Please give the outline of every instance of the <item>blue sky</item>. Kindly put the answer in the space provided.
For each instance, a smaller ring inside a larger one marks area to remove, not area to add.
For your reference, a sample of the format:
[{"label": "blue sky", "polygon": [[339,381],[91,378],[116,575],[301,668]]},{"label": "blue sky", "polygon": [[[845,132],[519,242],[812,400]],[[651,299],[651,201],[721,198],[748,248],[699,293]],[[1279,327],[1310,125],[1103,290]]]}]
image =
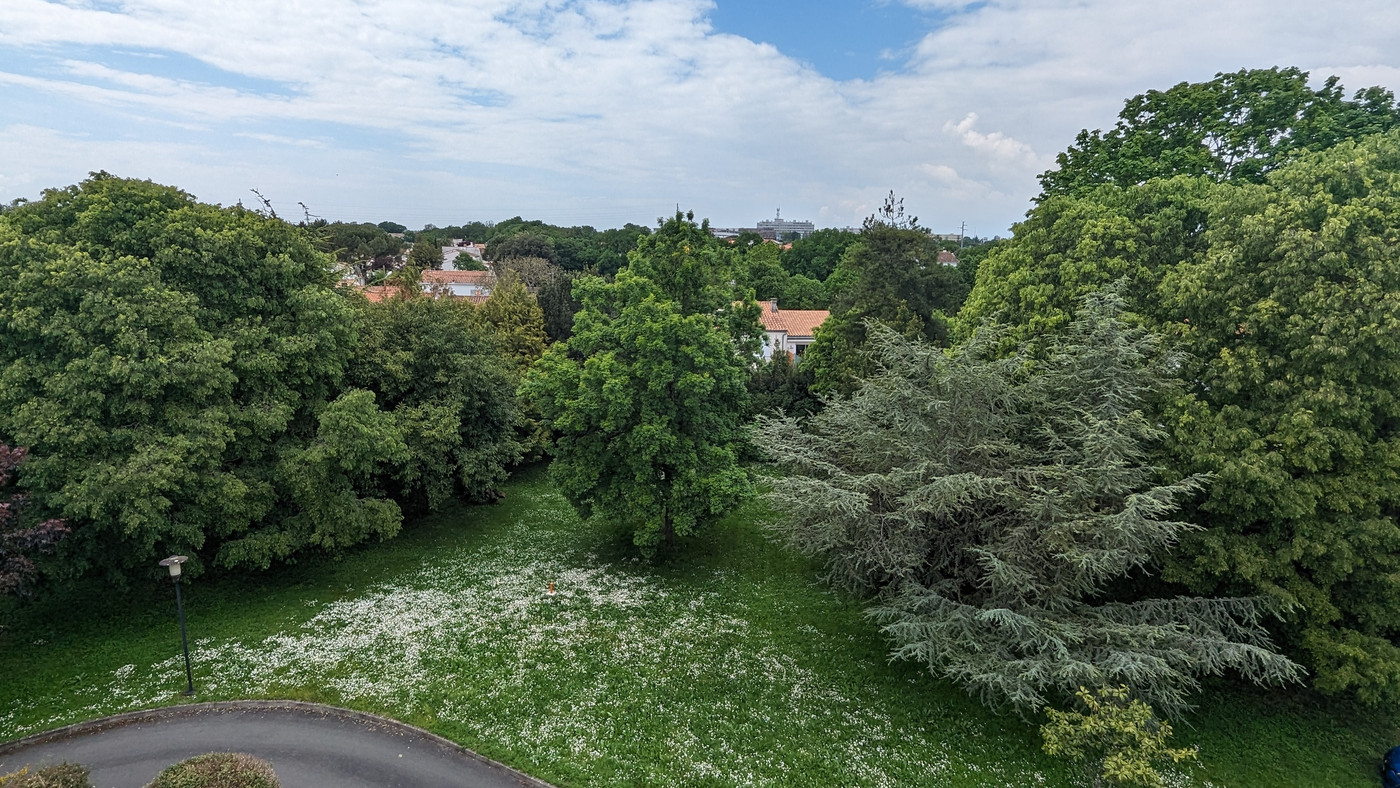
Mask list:
[{"label": "blue sky", "polygon": [[822,75],[837,80],[872,79],[880,73],[902,70],[913,49],[925,34],[937,27],[944,15],[936,10],[916,8],[906,4],[893,2],[815,0],[811,2],[784,0],[769,2],[742,2],[720,0],[708,15],[716,30],[743,36],[757,42],[771,44],[784,54],[815,67]]},{"label": "blue sky", "polygon": [[1080,128],[1109,126],[1126,96],[1245,67],[1297,65],[1319,80],[1336,73],[1349,90],[1375,84],[1400,89],[1400,8],[1391,0],[1334,0],[1327,4],[1328,25],[1317,25],[1318,4],[1301,0],[1176,0],[1170,4],[1125,0],[870,0],[766,3],[699,0],[245,0],[230,4],[175,0],[2,0],[0,15],[0,200],[31,198],[100,170],[174,184],[208,201],[229,204],[266,193],[283,214],[296,215],[300,201],[325,218],[443,225],[521,216],[601,227],[654,220],[680,205],[721,225],[749,225],[775,210],[825,226],[857,226],[892,189],[933,229],[1003,235],[1028,207],[1037,179]]}]

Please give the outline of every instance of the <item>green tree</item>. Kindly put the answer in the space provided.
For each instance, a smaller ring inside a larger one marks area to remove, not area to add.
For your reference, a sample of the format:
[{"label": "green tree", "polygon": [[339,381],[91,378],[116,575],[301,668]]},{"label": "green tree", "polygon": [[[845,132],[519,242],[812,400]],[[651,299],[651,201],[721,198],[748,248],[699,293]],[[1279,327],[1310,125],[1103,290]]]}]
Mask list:
[{"label": "green tree", "polygon": [[770,359],[758,363],[753,370],[748,381],[750,416],[771,415],[778,411],[799,418],[809,417],[820,410],[821,402],[811,391],[814,380],[809,366],[796,364],[786,351],[776,351]]},{"label": "green tree", "polygon": [[1400,133],[1392,132],[1302,156],[1269,174],[1264,184],[1220,184],[1184,177],[1045,200],[982,265],[976,288],[957,319],[964,333],[988,318],[1009,321],[1011,340],[1045,341],[1062,331],[1076,313],[1071,298],[1123,277],[1132,307],[1154,330],[1177,339],[1191,354],[1176,374],[1187,388],[1158,412],[1171,436],[1158,461],[1182,473],[1213,473],[1218,481],[1186,511],[1207,530],[1186,535],[1162,575],[1198,593],[1263,594],[1295,609],[1275,631],[1314,673],[1316,686],[1383,703],[1400,697],[1400,586],[1391,580],[1400,566],[1400,489],[1397,485],[1396,376],[1400,374],[1400,347],[1392,343],[1400,281],[1395,270]]},{"label": "green tree", "polygon": [[812,310],[829,308],[830,302],[826,287],[820,282],[800,274],[789,277],[786,283],[779,302],[782,307],[791,309]]},{"label": "green tree", "polygon": [[485,254],[486,258],[491,261],[519,258],[532,258],[543,259],[552,264],[557,264],[558,260],[554,242],[547,236],[532,232],[522,232],[517,234],[495,240],[488,244]]},{"label": "green tree", "polygon": [[474,315],[496,338],[501,354],[517,372],[523,374],[545,351],[547,338],[544,328],[544,315],[535,298],[513,271],[507,270],[500,275],[490,295],[482,305],[475,310]]},{"label": "green tree", "polygon": [[76,527],[58,548],[75,572],[97,566],[113,574],[146,570],[155,555],[183,551],[224,564],[264,565],[273,555],[238,547],[255,541],[285,556],[307,547],[345,543],[360,526],[328,522],[312,542],[302,524],[293,525],[304,487],[286,460],[319,440],[333,441],[363,409],[343,409],[332,424],[322,423],[339,389],[356,335],[351,301],[336,290],[331,258],[318,252],[306,231],[252,211],[201,204],[176,189],[99,173],[78,186],[45,192],[44,198],[0,217],[0,441],[29,448],[18,481],[39,511],[67,519]]},{"label": "green tree", "polygon": [[434,299],[419,295],[361,304],[362,338],[351,361],[347,376],[349,384],[374,394],[380,407],[391,414],[406,449],[393,463],[376,469],[375,486],[395,496],[406,508],[416,511],[437,509],[456,496],[480,502],[497,498],[509,464],[517,460],[520,449],[514,436],[515,360],[507,362],[469,303],[452,299]]},{"label": "green tree", "polygon": [[866,219],[858,242],[848,246],[837,269],[827,281],[832,303],[830,319],[817,329],[815,342],[809,349],[803,362],[812,365],[819,391],[848,393],[874,370],[866,352],[867,320],[876,320],[892,327],[908,338],[920,337],[941,344],[948,338],[945,314],[955,313],[968,293],[955,268],[937,263],[938,244],[914,218],[905,215],[902,203],[891,194],[878,214]]},{"label": "green tree", "polygon": [[736,273],[736,278],[741,286],[753,290],[757,299],[761,301],[780,298],[785,294],[790,276],[779,263],[780,249],[776,243],[760,243],[739,255]]},{"label": "green tree", "polygon": [[1316,91],[1308,86],[1308,73],[1295,68],[1272,68],[1218,74],[1208,83],[1181,83],[1165,91],[1152,90],[1128,100],[1111,132],[1081,130],[1073,146],[1057,157],[1058,167],[1041,175],[1042,200],[1052,196],[1082,194],[1104,184],[1131,186],[1155,178],[1182,175],[1204,176],[1217,180],[1257,181],[1298,153],[1325,149],[1345,139],[1386,131],[1400,125],[1400,111],[1391,92],[1375,86],[1358,92],[1352,100],[1346,99],[1335,75]]},{"label": "green tree", "polygon": [[1127,686],[1099,688],[1095,693],[1081,687],[1075,695],[1085,710],[1065,712],[1047,708],[1048,723],[1041,727],[1045,753],[1085,762],[1096,788],[1106,785],[1130,785],[1163,788],[1165,783],[1158,769],[1168,763],[1177,764],[1197,758],[1196,748],[1174,748],[1167,746],[1173,734],[1169,724],[1156,719],[1149,704],[1132,698]]},{"label": "green tree", "polygon": [[847,248],[859,240],[857,233],[847,230],[825,228],[816,231],[807,237],[793,242],[791,247],[782,252],[781,263],[788,272],[794,275],[801,275],[823,283],[835,270]]},{"label": "green tree", "polygon": [[979,265],[975,284],[955,319],[955,336],[968,337],[987,320],[1008,326],[1003,338],[1005,348],[1057,334],[1071,321],[1079,298],[1124,279],[1125,293],[1136,312],[1156,316],[1155,291],[1167,269],[1204,252],[1209,199],[1216,186],[1207,179],[1181,176],[1126,188],[1104,187],[1080,196],[1052,196],[1039,203],[1014,230],[1013,238],[998,244]]},{"label": "green tree", "polygon": [[444,263],[442,248],[435,239],[420,239],[414,243],[409,253],[407,261],[407,266],[421,271],[441,269]]},{"label": "green tree", "polygon": [[581,277],[577,272],[564,271],[558,276],[547,280],[538,287],[537,300],[544,315],[544,327],[549,340],[555,342],[567,340],[571,335],[575,315],[582,307],[582,303],[573,296],[575,282]]},{"label": "green tree", "polygon": [[682,315],[701,315],[718,320],[738,350],[756,356],[764,336],[759,320],[759,310],[751,291],[736,281],[733,252],[710,234],[707,220],[697,225],[692,213],[683,214],[678,210],[675,216],[662,222],[654,234],[639,239],[636,247],[628,256],[628,270],[653,282],[664,297],[675,302]]},{"label": "green tree", "polygon": [[361,281],[365,281],[377,272],[387,272],[395,268],[403,246],[402,242],[375,225],[334,222],[312,228],[319,239],[322,250],[331,252],[337,260],[345,264]]},{"label": "green tree", "polygon": [[1221,479],[1201,502],[1197,517],[1210,528],[1187,538],[1165,574],[1199,592],[1264,593],[1298,608],[1283,634],[1306,655],[1320,689],[1356,691],[1365,701],[1400,703],[1400,397],[1400,133],[1390,133],[1302,158],[1275,172],[1266,184],[1221,188],[1211,201],[1207,252],[1168,269],[1156,294],[1160,322],[1193,356],[1180,372],[1190,388],[1164,413],[1173,435],[1171,459],[1182,472],[1211,472]]},{"label": "green tree", "polygon": [[556,438],[550,475],[584,519],[600,518],[627,530],[645,554],[675,550],[676,541],[728,512],[751,493],[746,473],[738,463],[738,451],[745,441],[742,420],[745,413],[745,362],[711,314],[684,314],[679,304],[648,279],[625,269],[612,284],[590,276],[577,281],[574,291],[583,303],[569,341],[554,345],[528,374],[521,391],[536,404]]},{"label": "green tree", "polygon": [[1166,517],[1205,481],[1195,476],[1159,485],[1146,453],[1162,433],[1143,410],[1181,360],[1159,352],[1154,336],[1124,321],[1121,298],[1090,295],[1068,333],[1032,368],[1024,357],[995,358],[996,338],[983,331],[955,355],[872,324],[872,348],[878,372],[848,399],[834,399],[804,426],[789,419],[759,418],[758,446],[786,472],[769,497],[784,516],[772,529],[796,549],[825,560],[829,580],[841,587],[877,594],[872,613],[895,643],[895,656],[918,661],[980,695],[990,705],[1032,710],[1083,685],[1123,684],[1170,715],[1184,710],[1200,676],[1234,670],[1259,683],[1295,680],[1298,667],[1272,651],[1258,623],[1262,604],[1249,599],[1123,598],[1109,594],[1109,584],[1132,576],[1163,555],[1193,526]]}]

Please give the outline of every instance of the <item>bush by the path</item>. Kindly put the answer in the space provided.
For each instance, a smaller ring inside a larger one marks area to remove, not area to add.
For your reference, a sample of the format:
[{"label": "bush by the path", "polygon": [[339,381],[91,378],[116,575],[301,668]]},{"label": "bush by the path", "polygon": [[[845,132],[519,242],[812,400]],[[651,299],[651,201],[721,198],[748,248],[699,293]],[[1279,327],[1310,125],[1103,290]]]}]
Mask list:
[{"label": "bush by the path", "polygon": [[245,753],[210,753],[191,758],[169,767],[163,771],[144,788],[281,788],[270,763]]},{"label": "bush by the path", "polygon": [[4,788],[93,788],[89,778],[89,770],[81,765],[69,763],[62,763],[31,771],[28,766],[8,774],[0,775],[0,785]]}]

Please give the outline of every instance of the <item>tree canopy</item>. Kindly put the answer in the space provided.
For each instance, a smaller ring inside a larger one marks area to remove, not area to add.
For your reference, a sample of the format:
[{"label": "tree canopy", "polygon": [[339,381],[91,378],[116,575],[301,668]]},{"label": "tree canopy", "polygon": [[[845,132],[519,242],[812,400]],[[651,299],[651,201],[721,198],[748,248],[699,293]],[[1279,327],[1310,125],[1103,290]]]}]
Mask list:
[{"label": "tree canopy", "polygon": [[1212,473],[1217,481],[1186,510],[1206,530],[1186,535],[1162,575],[1196,593],[1265,594],[1294,610],[1275,630],[1313,672],[1317,686],[1383,702],[1400,698],[1400,586],[1392,581],[1400,564],[1400,488],[1396,391],[1400,349],[1393,341],[1400,316],[1396,237],[1400,237],[1400,132],[1390,132],[1295,156],[1257,183],[1216,183],[1208,178],[1179,176],[1127,187],[1103,186],[1083,194],[1050,196],[983,262],[976,286],[957,322],[964,336],[988,318],[1007,321],[1012,340],[1047,341],[1074,320],[1073,296],[1124,278],[1124,293],[1145,324],[1191,351],[1176,374],[1186,387],[1157,410],[1170,435],[1158,461],[1183,473]]},{"label": "tree canopy", "polygon": [[[98,567],[113,575],[148,570],[153,556],[178,552],[194,555],[193,572],[208,564],[259,568],[309,549],[337,550],[366,538],[392,536],[401,525],[400,507],[380,482],[414,457],[395,414],[383,409],[375,391],[344,385],[363,328],[350,293],[337,289],[333,261],[307,231],[255,211],[202,204],[177,189],[100,173],[79,185],[55,191],[0,218],[0,441],[29,449],[17,480],[39,512],[68,519],[75,529],[59,546],[75,571]],[[472,419],[491,409],[479,396],[469,401]]]},{"label": "tree canopy", "polygon": [[947,339],[946,317],[959,309],[968,290],[956,268],[938,262],[939,243],[912,217],[905,215],[902,202],[891,194],[879,213],[867,219],[856,242],[847,247],[838,266],[826,283],[831,296],[831,317],[817,330],[814,344],[808,349],[803,363],[812,365],[818,391],[848,393],[874,368],[865,352],[868,320],[877,320],[911,338],[919,337],[941,344]]},{"label": "tree canopy", "polygon": [[1366,88],[1347,100],[1335,75],[1316,91],[1308,86],[1309,74],[1296,68],[1272,68],[1217,74],[1213,80],[1201,83],[1181,83],[1165,91],[1152,90],[1127,100],[1112,131],[1082,130],[1071,147],[1057,156],[1058,167],[1041,175],[1042,200],[1052,196],[1082,194],[1100,185],[1132,186],[1154,178],[1178,175],[1205,176],[1215,180],[1257,181],[1298,153],[1325,149],[1342,141],[1400,126],[1400,108],[1391,92],[1379,87]]},{"label": "tree canopy", "polygon": [[555,437],[550,475],[584,519],[601,518],[627,531],[645,554],[674,549],[678,540],[726,513],[750,494],[747,474],[738,463],[738,450],[744,440],[746,365],[728,334],[720,330],[713,315],[684,313],[679,302],[651,280],[625,269],[612,283],[590,276],[576,282],[575,294],[583,303],[568,341],[555,344],[530,371],[522,390],[537,406]]},{"label": "tree canopy", "polygon": [[1090,295],[1078,317],[1033,368],[1025,357],[996,358],[997,338],[984,330],[953,355],[873,323],[869,326],[876,373],[849,398],[833,399],[804,426],[791,418],[759,418],[758,445],[785,473],[769,495],[781,515],[772,530],[797,549],[824,560],[829,579],[840,587],[877,594],[872,613],[895,643],[895,656],[919,661],[994,704],[1030,710],[1084,686],[1124,685],[1171,715],[1185,710],[1201,676],[1234,670],[1259,683],[1295,680],[1298,666],[1273,653],[1259,622],[1262,604],[1248,599],[1132,598],[1106,594],[1109,584],[1131,576],[1162,556],[1193,526],[1168,516],[1207,480],[1195,476],[1160,482],[1146,457],[1161,433],[1144,410],[1179,360],[1160,352],[1153,335],[1123,320],[1121,298]]}]

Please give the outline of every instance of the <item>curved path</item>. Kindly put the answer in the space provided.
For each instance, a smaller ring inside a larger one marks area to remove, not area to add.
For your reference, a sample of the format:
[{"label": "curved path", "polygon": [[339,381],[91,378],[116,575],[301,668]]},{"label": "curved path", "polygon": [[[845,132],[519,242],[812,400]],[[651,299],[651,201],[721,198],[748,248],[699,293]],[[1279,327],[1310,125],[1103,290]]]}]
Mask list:
[{"label": "curved path", "polygon": [[406,788],[549,788],[546,784],[415,727],[371,715],[315,704],[292,702],[235,701],[171,707],[119,715],[0,744],[0,775],[29,764],[35,766],[67,761],[89,766],[96,788],[141,788],[165,767],[192,756],[215,751],[245,752],[271,762],[283,788],[384,788],[390,786]]}]

